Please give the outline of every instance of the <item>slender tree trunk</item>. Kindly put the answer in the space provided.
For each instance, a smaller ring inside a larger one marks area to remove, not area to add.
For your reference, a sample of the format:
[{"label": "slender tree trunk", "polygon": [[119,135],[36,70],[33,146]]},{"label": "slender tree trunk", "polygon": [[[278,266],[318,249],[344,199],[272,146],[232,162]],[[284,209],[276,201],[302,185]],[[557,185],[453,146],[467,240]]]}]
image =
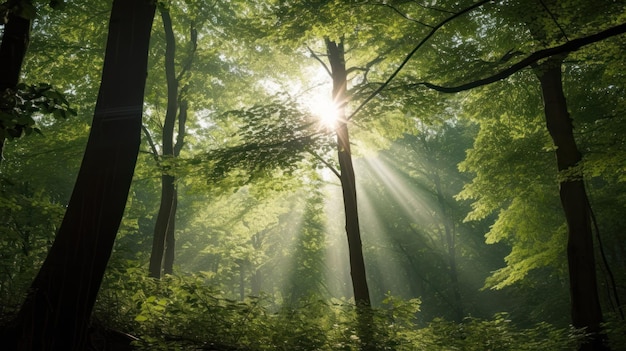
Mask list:
[{"label": "slender tree trunk", "polygon": [[545,107],[545,113],[547,128],[557,149],[556,153],[557,167],[560,172],[570,172],[560,182],[560,197],[567,223],[568,233],[567,253],[569,272],[572,324],[578,328],[584,328],[592,334],[588,341],[580,347],[580,351],[609,350],[603,344],[604,338],[600,328],[603,320],[597,289],[596,271],[591,223],[582,171],[580,162],[582,158],[575,141],[572,122],[568,112],[566,100],[563,92],[561,68],[563,57],[553,57],[535,69],[541,84]]},{"label": "slender tree trunk", "polygon": [[86,334],[91,313],[123,214],[140,144],[141,122],[149,40],[155,7],[148,0],[115,0],[112,7],[108,39],[101,84],[89,138],[79,174],[64,218],[55,240],[43,265],[33,283],[16,321],[14,337],[18,338],[17,346],[3,342],[3,348],[22,350],[86,350]]},{"label": "slender tree trunk", "polygon": [[333,82],[333,99],[338,106],[340,106],[337,119],[336,134],[340,175],[344,204],[351,276],[353,290],[359,321],[358,332],[362,342],[362,350],[368,350],[373,349],[372,326],[372,318],[371,303],[369,294],[359,224],[356,190],[355,177],[352,160],[350,142],[344,104],[347,98],[347,73],[345,63],[343,42],[337,43],[326,38],[326,44]]},{"label": "slender tree trunk", "polygon": [[[0,45],[0,93],[2,96],[0,110],[9,110],[13,108],[13,104],[7,104],[4,100],[4,95],[8,98],[13,96],[13,91],[18,84],[24,59],[30,39],[30,30],[31,24],[30,20],[26,19],[10,13],[8,16],[8,21],[4,26],[4,32],[2,38],[2,42]],[[3,153],[6,137],[3,132],[0,136],[0,164],[3,159]],[[4,126],[0,125],[3,130]]]},{"label": "slender tree trunk", "polygon": [[174,195],[175,189],[174,182],[175,180],[173,176],[165,174],[161,176],[161,200],[154,231],[151,255],[149,265],[149,271],[150,277],[158,279],[161,277],[163,268],[164,255],[166,243],[165,243],[171,222],[172,212],[174,205]]},{"label": "slender tree trunk", "polygon": [[[175,65],[176,43],[169,11],[161,6],[160,11],[164,29],[166,42],[165,61],[165,66],[167,86],[167,107],[162,136],[162,155],[165,160],[174,157],[174,131],[176,123],[176,117],[178,110],[178,81],[175,71]],[[150,258],[149,271],[150,276],[157,279],[161,277],[164,262],[163,258],[166,245],[165,242],[170,230],[170,226],[174,221],[173,217],[175,212],[173,213],[175,192],[175,176],[168,174],[163,174],[161,178],[162,182],[161,201],[154,230],[152,250]],[[170,233],[169,240],[173,242],[173,233]]]},{"label": "slender tree trunk", "polygon": [[[345,107],[340,107],[336,130],[338,155],[346,221],[346,231],[348,240],[351,272],[355,301],[359,305],[371,306],[366,276],[359,225],[355,178],[351,155],[351,149],[345,111]],[[347,84],[347,74],[345,64],[343,43],[336,43],[326,39],[328,55],[332,71],[333,85],[333,99],[338,105],[345,104]]]},{"label": "slender tree trunk", "polygon": [[[175,258],[175,251],[176,247],[175,242],[176,214],[178,206],[178,196],[177,185],[174,184],[172,199],[172,207],[170,213],[169,221],[165,241],[165,248],[163,264],[163,270],[164,274],[173,274],[173,269]],[[178,105],[179,106],[178,125],[178,133],[175,145],[173,151],[174,157],[178,157],[184,143],[188,107],[188,103],[186,99],[186,91],[189,86],[185,86],[181,91],[178,97],[181,98]]]}]

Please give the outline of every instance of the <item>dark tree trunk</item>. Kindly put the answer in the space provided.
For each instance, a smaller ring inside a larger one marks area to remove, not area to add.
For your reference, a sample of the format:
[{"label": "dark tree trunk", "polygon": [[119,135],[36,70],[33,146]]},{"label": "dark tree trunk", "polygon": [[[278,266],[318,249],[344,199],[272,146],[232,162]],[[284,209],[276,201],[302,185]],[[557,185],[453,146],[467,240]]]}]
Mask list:
[{"label": "dark tree trunk", "polygon": [[[162,137],[162,156],[174,158],[178,157],[183,146],[188,109],[187,95],[188,85],[179,90],[179,85],[182,75],[190,68],[191,60],[196,49],[197,35],[192,25],[191,36],[192,50],[188,59],[187,65],[177,77],[175,71],[175,61],[176,43],[169,10],[161,7],[160,12],[163,23],[166,41],[165,67],[167,86],[167,108]],[[176,213],[178,204],[177,197],[176,177],[170,174],[162,174],[162,190],[161,203],[154,231],[153,244],[150,260],[149,272],[151,277],[160,278],[162,272],[166,274],[173,274],[173,268],[175,257],[175,231]],[[174,132],[176,121],[178,121],[178,134],[174,144]]]},{"label": "dark tree trunk", "polygon": [[535,69],[541,84],[545,107],[545,114],[547,127],[556,147],[556,157],[558,170],[570,172],[560,182],[560,198],[566,219],[568,231],[567,253],[569,272],[572,324],[578,328],[584,328],[592,334],[587,343],[581,346],[580,350],[609,350],[603,344],[604,338],[601,332],[601,324],[603,320],[597,289],[596,271],[591,223],[582,171],[580,162],[582,158],[575,141],[572,122],[568,112],[562,85],[562,76],[561,67],[563,57],[553,57]]},{"label": "dark tree trunk", "polygon": [[155,225],[152,248],[149,265],[149,271],[150,277],[158,279],[161,277],[163,268],[164,255],[166,243],[166,238],[170,229],[172,215],[172,211],[174,207],[175,180],[174,176],[164,174],[161,178],[161,201]]},{"label": "dark tree trunk", "polygon": [[146,76],[149,39],[155,7],[145,0],[115,0],[112,7],[103,73],[91,131],[78,177],[63,221],[48,255],[34,282],[16,320],[14,337],[18,339],[17,345],[9,345],[7,349],[28,350],[85,350],[86,334],[92,310],[123,214],[139,148],[144,88]]},{"label": "dark tree trunk", "polygon": [[[168,9],[160,8],[161,18],[162,18],[166,41],[165,62],[165,67],[167,86],[167,109],[162,134],[162,154],[164,161],[174,157],[174,131],[176,123],[176,117],[178,110],[178,81],[175,71],[175,63],[176,43],[171,20]],[[162,182],[161,201],[154,230],[152,250],[150,258],[149,270],[150,276],[157,279],[161,277],[162,272],[164,265],[164,253],[166,245],[166,237],[173,244],[173,228],[175,212],[174,213],[175,193],[175,177],[170,174],[162,174]]]},{"label": "dark tree trunk", "polygon": [[[164,274],[173,274],[173,269],[175,258],[175,251],[176,247],[175,242],[176,216],[178,205],[178,193],[176,184],[174,184],[172,199],[172,207],[170,213],[169,221],[165,241],[165,249],[163,263],[163,270]],[[183,96],[182,100],[179,102],[178,131],[177,139],[173,151],[174,157],[178,157],[183,146],[185,133],[186,128],[185,128],[187,117],[188,105],[185,94],[186,87],[184,87],[179,96]]]},{"label": "dark tree trunk", "polygon": [[358,333],[362,343],[362,350],[368,350],[373,349],[372,326],[372,318],[371,303],[369,294],[359,224],[355,178],[351,154],[351,148],[344,104],[347,98],[347,73],[345,63],[343,42],[337,43],[326,38],[326,44],[333,82],[333,100],[339,107],[336,130],[338,157],[340,169],[340,178],[342,189],[346,222],[346,231],[348,243],[351,278],[356,307],[359,318]]},{"label": "dark tree trunk", "polygon": [[[351,149],[345,111],[343,106],[338,113],[336,132],[337,139],[338,159],[340,167],[340,177],[343,195],[346,223],[346,231],[348,240],[351,274],[356,305],[370,306],[370,299],[366,276],[359,225],[355,178],[351,155]],[[347,75],[345,64],[343,42],[338,44],[327,39],[326,43],[333,81],[333,99],[339,105],[344,104],[346,99]]]},{"label": "dark tree trunk", "polygon": [[177,191],[174,187],[172,198],[172,208],[170,213],[169,222],[166,235],[165,242],[165,249],[163,263],[163,273],[169,275],[173,274],[173,267],[175,259],[175,234],[176,212],[178,203],[177,198]]},{"label": "dark tree trunk", "polygon": [[[31,24],[30,20],[15,15],[11,13],[8,16],[8,21],[4,26],[4,32],[2,38],[2,42],[0,45],[0,94],[4,95],[7,94],[12,95],[11,90],[15,89],[19,81],[21,69],[30,39],[30,30]],[[0,138],[0,161],[1,163],[6,138],[3,134]],[[4,101],[0,109],[10,109],[14,106],[9,105],[5,106]],[[5,128],[1,125],[0,128]]]}]

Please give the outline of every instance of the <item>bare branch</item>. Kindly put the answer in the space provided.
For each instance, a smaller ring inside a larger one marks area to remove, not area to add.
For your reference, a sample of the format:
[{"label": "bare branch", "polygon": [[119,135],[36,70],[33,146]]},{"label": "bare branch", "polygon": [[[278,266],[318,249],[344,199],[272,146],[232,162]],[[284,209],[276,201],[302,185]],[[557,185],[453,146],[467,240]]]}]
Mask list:
[{"label": "bare branch", "polygon": [[559,29],[566,41],[569,41],[569,39],[566,33],[563,28],[557,20],[555,15],[552,13],[543,0],[539,0],[542,6],[546,11],[549,15],[555,24]]},{"label": "bare branch", "polygon": [[143,123],[141,127],[145,135],[151,150],[150,154],[151,154],[157,163],[158,165],[159,161],[159,154],[153,139],[149,131]]},{"label": "bare branch", "polygon": [[383,56],[379,56],[377,57],[366,64],[365,67],[351,67],[347,69],[346,73],[351,73],[355,71],[358,71],[369,72],[372,66],[384,60],[386,58]]},{"label": "bare branch", "polygon": [[307,48],[314,59],[315,59],[320,63],[331,78],[332,78],[332,73],[325,63],[321,59],[311,48],[307,46]]},{"label": "bare branch", "polygon": [[460,85],[451,87],[442,86],[427,82],[423,82],[414,84],[412,86],[422,85],[434,90],[445,93],[454,93],[468,90],[493,83],[505,79],[524,68],[533,64],[542,59],[552,56],[573,52],[578,50],[584,46],[592,44],[608,38],[622,34],[626,32],[626,22],[595,34],[580,38],[575,39],[558,46],[537,51],[533,53],[517,63],[491,76]]},{"label": "bare branch", "polygon": [[433,28],[433,26],[425,23],[416,19],[410,17],[406,14],[402,12],[397,8],[387,3],[382,3],[378,4],[374,4],[377,5],[387,7],[389,8],[397,14],[407,20],[427,27],[432,28]]},{"label": "bare branch", "polygon": [[338,170],[332,165],[327,161],[320,156],[318,154],[311,150],[307,150],[309,153],[321,162],[327,167],[336,175],[338,179],[341,179],[341,176]]},{"label": "bare branch", "polygon": [[433,27],[432,29],[418,44],[405,58],[399,66],[382,85],[364,100],[347,118],[347,121],[351,119],[370,101],[384,89],[386,88],[389,83],[393,80],[409,61],[412,57],[435,33],[439,29],[449,22],[461,16],[466,13],[470,12],[477,8],[482,6],[487,3],[494,1],[495,0],[482,0],[450,16]]}]

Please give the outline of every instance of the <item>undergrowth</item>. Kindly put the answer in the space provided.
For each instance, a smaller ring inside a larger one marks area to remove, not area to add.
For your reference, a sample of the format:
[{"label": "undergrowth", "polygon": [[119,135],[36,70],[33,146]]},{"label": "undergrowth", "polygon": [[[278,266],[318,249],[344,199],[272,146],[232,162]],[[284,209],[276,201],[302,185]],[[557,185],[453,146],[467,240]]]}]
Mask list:
[{"label": "undergrowth", "polygon": [[[105,280],[98,299],[95,315],[102,324],[136,335],[135,346],[140,350],[282,350],[287,351],[310,350],[330,351],[341,350],[451,350],[503,350],[547,350],[552,351],[576,349],[584,334],[571,329],[558,329],[546,323],[540,323],[529,329],[518,328],[506,313],[497,314],[487,321],[468,317],[461,324],[436,318],[425,327],[418,327],[420,300],[404,300],[388,295],[380,307],[373,308],[373,321],[366,332],[374,344],[364,348],[358,331],[357,314],[353,304],[345,300],[325,300],[310,298],[290,307],[282,306],[269,296],[248,297],[243,301],[228,299],[219,291],[206,285],[203,275],[168,276],[158,281],[147,277],[146,272],[140,267],[126,266],[124,270],[111,270]],[[618,323],[609,329],[619,333],[624,331],[623,324]]]}]

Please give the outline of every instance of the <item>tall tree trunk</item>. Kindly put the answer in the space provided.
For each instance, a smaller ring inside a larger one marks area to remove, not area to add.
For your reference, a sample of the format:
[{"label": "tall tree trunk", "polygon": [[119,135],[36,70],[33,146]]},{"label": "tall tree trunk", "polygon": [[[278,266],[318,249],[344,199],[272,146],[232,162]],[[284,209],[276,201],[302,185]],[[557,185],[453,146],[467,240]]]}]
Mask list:
[{"label": "tall tree trunk", "polygon": [[362,350],[369,350],[373,348],[372,329],[372,317],[371,304],[368,287],[359,225],[355,178],[351,154],[351,149],[345,110],[344,106],[347,98],[347,73],[345,63],[343,41],[337,43],[326,38],[325,42],[333,80],[333,99],[339,107],[336,129],[336,135],[340,175],[344,204],[351,276],[353,290],[359,321],[359,336],[363,344]]},{"label": "tall tree trunk", "polygon": [[545,115],[547,128],[556,146],[556,156],[558,171],[563,172],[570,172],[560,182],[560,197],[567,223],[568,233],[567,254],[569,270],[571,309],[571,316],[573,325],[578,328],[586,328],[586,331],[592,334],[588,341],[581,346],[580,351],[609,350],[603,343],[604,339],[601,329],[601,324],[603,319],[597,289],[596,271],[591,223],[582,171],[580,162],[582,158],[575,141],[572,122],[567,109],[567,105],[563,90],[561,68],[563,57],[552,57],[535,69],[541,85],[545,107]]},{"label": "tall tree trunk", "polygon": [[106,51],[101,83],[90,134],[80,171],[65,215],[54,242],[42,267],[32,285],[16,321],[14,338],[18,338],[17,345],[8,344],[8,349],[27,350],[86,350],[86,334],[92,310],[123,214],[140,144],[141,122],[149,40],[155,8],[148,0],[115,0],[112,7]]},{"label": "tall tree trunk", "polygon": [[170,229],[172,215],[172,211],[174,207],[175,180],[174,176],[165,174],[161,176],[161,201],[154,230],[152,248],[149,265],[149,271],[150,277],[158,279],[161,277],[163,268],[164,255],[166,243],[166,238]]},{"label": "tall tree trunk", "polygon": [[[175,258],[175,242],[176,214],[178,206],[178,193],[176,184],[174,184],[172,199],[172,207],[170,213],[169,221],[165,241],[165,249],[163,263],[163,270],[164,274],[173,274],[173,269]],[[186,129],[186,125],[188,106],[186,92],[189,86],[185,86],[181,90],[179,97],[178,133],[173,151],[174,157],[178,157],[183,146]]]},{"label": "tall tree trunk", "polygon": [[165,242],[165,248],[163,262],[163,273],[169,275],[173,274],[173,267],[175,259],[175,234],[176,212],[178,204],[177,195],[177,191],[174,187],[172,198],[172,207],[170,213],[169,222],[166,235]]},{"label": "tall tree trunk", "polygon": [[351,154],[351,149],[344,105],[346,99],[347,83],[347,74],[345,64],[343,43],[336,43],[326,38],[326,43],[333,81],[333,99],[339,106],[336,131],[338,155],[338,159],[340,167],[340,177],[342,189],[346,221],[346,231],[348,240],[351,274],[356,305],[371,306],[363,255],[359,224],[355,178]]},{"label": "tall tree trunk", "polygon": [[[4,32],[2,38],[2,42],[0,45],[0,93],[4,101],[5,94],[7,98],[13,97],[13,91],[18,84],[21,70],[30,39],[30,33],[31,21],[10,13],[7,17],[8,21],[4,26]],[[6,137],[3,133],[0,137],[0,163],[2,163],[4,146]],[[12,104],[6,104],[1,100],[0,110],[9,110],[13,108]],[[0,128],[5,128],[1,125]]]},{"label": "tall tree trunk", "polygon": [[[167,107],[165,119],[163,126],[162,139],[162,155],[164,160],[174,157],[174,131],[176,123],[176,118],[178,110],[178,89],[179,83],[175,71],[175,65],[176,43],[169,10],[163,7],[159,7],[164,29],[166,42],[165,61],[165,67],[167,87]],[[161,277],[163,265],[163,258],[170,225],[174,223],[174,218],[175,176],[164,173],[161,178],[161,201],[154,231],[152,248],[149,266],[149,272],[150,276],[157,279]],[[173,233],[170,233],[170,240],[173,240]]]}]

